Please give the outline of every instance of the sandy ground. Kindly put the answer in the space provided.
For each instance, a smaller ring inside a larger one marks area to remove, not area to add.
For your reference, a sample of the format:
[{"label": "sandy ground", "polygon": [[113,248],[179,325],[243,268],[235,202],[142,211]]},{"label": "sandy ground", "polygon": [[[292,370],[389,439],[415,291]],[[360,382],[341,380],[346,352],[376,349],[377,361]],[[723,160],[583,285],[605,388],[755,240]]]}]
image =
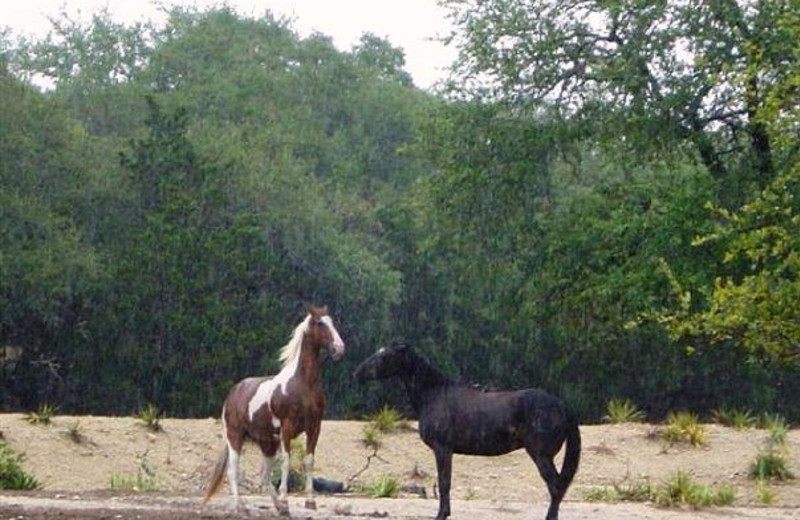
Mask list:
[{"label": "sandy ground", "polygon": [[[44,484],[41,492],[0,492],[0,518],[31,519],[55,518],[164,519],[232,517],[227,492],[220,493],[206,510],[200,510],[201,489],[222,446],[221,428],[217,419],[162,420],[163,432],[153,433],[132,418],[58,416],[49,426],[29,425],[19,414],[0,414],[0,435],[13,447],[26,455],[22,466]],[[741,431],[709,424],[708,447],[670,446],[652,434],[655,427],[650,425],[582,426],[583,448],[580,468],[561,510],[561,519],[754,519],[800,519],[800,478],[772,485],[777,499],[769,508],[757,502],[755,483],[747,477],[748,467],[768,437],[762,430]],[[383,436],[378,458],[353,483],[352,488],[370,485],[386,474],[395,477],[410,490],[396,499],[371,499],[357,493],[319,497],[317,512],[303,509],[301,496],[291,498],[293,517],[323,519],[358,517],[421,518],[434,517],[438,506],[434,497],[436,472],[432,453],[424,446],[413,429]],[[454,457],[453,488],[453,519],[502,520],[544,517],[548,500],[544,485],[526,453],[520,451],[499,457]],[[647,504],[605,504],[585,502],[583,493],[593,488],[643,481],[659,483],[675,475],[680,470],[688,472],[698,482],[712,485],[727,484],[737,488],[737,501],[730,507],[703,510],[658,508]],[[370,451],[361,445],[363,422],[325,421],[317,453],[316,475],[345,482],[364,466]],[[245,493],[251,517],[270,517],[275,512],[255,486],[261,457],[254,447],[244,453]],[[157,491],[150,493],[110,492],[112,476],[133,478],[145,468],[155,475]],[[793,429],[787,443],[792,469],[800,474],[800,430]],[[77,423],[81,438],[77,443],[66,432]],[[418,493],[424,488],[426,499]]]}]

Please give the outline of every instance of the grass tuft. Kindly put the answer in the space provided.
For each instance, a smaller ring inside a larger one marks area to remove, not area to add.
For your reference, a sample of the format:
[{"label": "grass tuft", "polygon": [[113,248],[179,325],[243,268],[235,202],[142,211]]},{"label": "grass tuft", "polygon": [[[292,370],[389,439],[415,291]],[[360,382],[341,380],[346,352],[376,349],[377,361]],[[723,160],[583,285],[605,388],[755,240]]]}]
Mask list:
[{"label": "grass tuft", "polygon": [[399,494],[400,488],[399,482],[396,478],[388,476],[384,474],[377,482],[370,487],[368,494],[374,498],[394,498]]},{"label": "grass tuft", "polygon": [[164,431],[160,421],[163,415],[153,403],[149,403],[134,416],[143,423],[144,426],[154,432]]},{"label": "grass tuft", "polygon": [[645,415],[630,399],[611,399],[607,404],[607,415],[603,417],[605,421],[613,424],[637,422],[641,422],[645,419]]},{"label": "grass tuft", "polygon": [[385,406],[370,418],[370,422],[380,433],[387,433],[401,429],[407,428],[407,424],[400,413],[395,409],[388,406]]},{"label": "grass tuft", "polygon": [[672,507],[683,504],[695,507],[724,506],[732,504],[736,497],[735,488],[726,485],[715,488],[694,482],[688,473],[679,471],[674,477],[658,487],[654,495],[654,502],[658,505],[666,507]]},{"label": "grass tuft", "polygon": [[18,453],[4,442],[0,440],[0,490],[32,490],[40,487],[38,480],[33,476],[23,471],[21,464],[24,455]]},{"label": "grass tuft", "polygon": [[755,428],[758,422],[757,418],[750,409],[738,409],[736,408],[728,409],[723,408],[712,411],[712,415],[714,422],[740,430]]},{"label": "grass tuft", "polygon": [[762,481],[773,479],[776,480],[784,480],[793,479],[795,475],[789,470],[787,458],[781,451],[772,446],[770,446],[759,452],[754,462],[750,464],[749,473],[750,477]]},{"label": "grass tuft", "polygon": [[38,425],[49,425],[56,414],[58,408],[47,403],[43,403],[36,411],[27,412],[24,416],[24,420],[31,424]]},{"label": "grass tuft", "polygon": [[382,437],[381,431],[371,422],[366,424],[365,424],[362,430],[362,436],[361,441],[364,446],[373,450],[376,451],[382,446],[381,435]]},{"label": "grass tuft", "polygon": [[667,425],[663,435],[668,441],[674,443],[681,442],[685,442],[697,447],[701,447],[707,445],[707,431],[705,427],[699,423],[698,415],[685,411],[678,412],[669,412],[667,420]]},{"label": "grass tuft", "polygon": [[64,433],[68,439],[77,444],[81,444],[86,440],[82,433],[80,424],[80,420],[76,420],[72,425],[68,426]]}]

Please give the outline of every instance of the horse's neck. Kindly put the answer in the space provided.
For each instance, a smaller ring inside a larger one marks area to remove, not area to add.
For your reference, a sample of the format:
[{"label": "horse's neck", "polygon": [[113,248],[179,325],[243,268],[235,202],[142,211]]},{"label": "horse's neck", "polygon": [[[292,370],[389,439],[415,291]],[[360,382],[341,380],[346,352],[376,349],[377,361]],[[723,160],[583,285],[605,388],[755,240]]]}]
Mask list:
[{"label": "horse's neck", "polygon": [[417,356],[413,367],[409,374],[404,378],[405,386],[415,412],[419,413],[425,406],[430,398],[440,390],[454,384],[455,383],[444,375],[423,358]]},{"label": "horse's neck", "polygon": [[304,339],[304,341],[300,351],[296,375],[301,378],[310,386],[315,386],[319,384],[321,373],[317,350]]}]

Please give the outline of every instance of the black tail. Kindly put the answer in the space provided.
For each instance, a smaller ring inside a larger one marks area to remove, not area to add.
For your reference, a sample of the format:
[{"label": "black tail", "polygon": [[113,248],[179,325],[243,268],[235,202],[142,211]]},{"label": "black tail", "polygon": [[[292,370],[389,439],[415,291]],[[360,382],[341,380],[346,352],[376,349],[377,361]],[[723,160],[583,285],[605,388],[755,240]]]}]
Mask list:
[{"label": "black tail", "polygon": [[578,422],[577,418],[568,410],[567,415],[566,451],[558,481],[558,487],[563,498],[576,473],[579,465],[581,446],[581,439]]}]

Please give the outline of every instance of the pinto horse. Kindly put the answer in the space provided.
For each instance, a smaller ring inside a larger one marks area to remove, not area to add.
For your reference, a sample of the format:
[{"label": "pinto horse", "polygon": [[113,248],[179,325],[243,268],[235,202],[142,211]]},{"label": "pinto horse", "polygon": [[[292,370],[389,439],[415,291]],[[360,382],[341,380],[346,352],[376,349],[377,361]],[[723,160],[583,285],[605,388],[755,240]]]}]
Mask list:
[{"label": "pinto horse", "polygon": [[[291,440],[305,431],[306,437],[306,455],[303,462],[305,473],[306,508],[316,509],[313,493],[313,475],[314,455],[326,401],[320,386],[321,373],[319,355],[321,348],[327,348],[335,361],[344,354],[345,346],[325,308],[312,307],[306,317],[295,329],[288,344],[281,349],[280,358],[283,364],[281,371],[273,377],[253,377],[242,380],[231,389],[223,405],[222,417],[223,435],[226,443],[207,486],[204,505],[220,487],[226,468],[230,489],[236,509],[242,509],[238,491],[239,460],[244,441],[250,440],[259,446],[263,455],[262,480],[278,512],[283,515],[288,515],[287,495]],[[282,455],[281,480],[278,495],[271,481],[272,470],[278,448]]]},{"label": "pinto horse", "polygon": [[[581,440],[577,421],[559,399],[539,389],[497,392],[484,392],[457,384],[446,377],[411,347],[402,346],[381,349],[360,364],[354,375],[359,382],[396,377],[402,380],[419,421],[419,432],[424,443],[434,451],[438,473],[439,509],[436,519],[443,520],[450,515],[450,501],[449,497],[453,454],[494,456],[504,454],[524,447],[547,485],[552,500],[545,520],[557,520],[559,506],[578,468]],[[566,451],[561,473],[556,470],[553,459],[566,440]]]}]

